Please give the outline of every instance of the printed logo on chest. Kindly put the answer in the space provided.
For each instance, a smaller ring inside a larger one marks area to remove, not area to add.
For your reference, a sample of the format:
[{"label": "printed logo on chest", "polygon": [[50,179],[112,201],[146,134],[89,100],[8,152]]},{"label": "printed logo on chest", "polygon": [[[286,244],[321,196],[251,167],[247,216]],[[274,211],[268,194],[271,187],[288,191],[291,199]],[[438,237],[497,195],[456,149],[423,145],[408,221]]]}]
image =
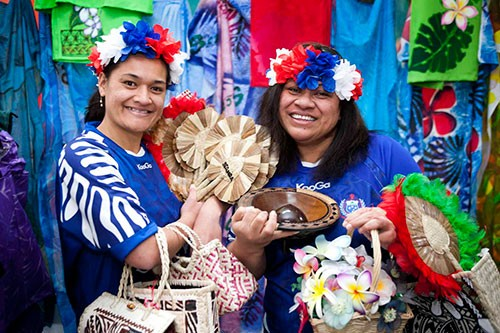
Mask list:
[{"label": "printed logo on chest", "polygon": [[317,191],[322,189],[326,189],[330,188],[331,184],[330,182],[324,182],[320,181],[312,185],[305,185],[304,183],[298,184],[296,184],[296,188],[299,189],[304,189],[308,190]]},{"label": "printed logo on chest", "polygon": [[363,199],[357,197],[355,194],[351,193],[348,198],[346,198],[342,199],[339,205],[340,210],[343,217],[345,217],[349,214],[361,208],[366,207],[366,205]]},{"label": "printed logo on chest", "polygon": [[148,162],[146,162],[142,164],[137,164],[138,171],[139,170],[153,169],[152,168],[152,164]]}]

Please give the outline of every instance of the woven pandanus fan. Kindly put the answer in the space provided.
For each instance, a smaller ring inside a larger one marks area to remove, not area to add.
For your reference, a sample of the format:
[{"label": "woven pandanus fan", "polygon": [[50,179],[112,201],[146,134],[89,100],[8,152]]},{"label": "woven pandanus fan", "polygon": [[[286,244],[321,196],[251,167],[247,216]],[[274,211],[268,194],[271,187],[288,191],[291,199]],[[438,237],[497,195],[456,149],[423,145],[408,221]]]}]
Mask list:
[{"label": "woven pandanus fan", "polygon": [[389,247],[389,251],[395,256],[396,260],[403,271],[419,279],[415,287],[415,293],[427,295],[434,292],[436,296],[446,296],[450,301],[455,301],[461,288],[451,274],[470,269],[478,259],[477,255],[480,250],[479,242],[485,233],[479,231],[477,224],[465,213],[461,210],[458,198],[455,194],[447,193],[445,186],[438,180],[431,181],[422,174],[414,173],[405,177],[401,176],[396,177],[392,185],[385,188],[382,197],[379,207],[385,210],[389,219],[395,224],[397,238]]},{"label": "woven pandanus fan", "polygon": [[204,168],[206,162],[205,155],[205,145],[208,133],[216,125],[220,118],[220,115],[212,108],[206,108],[187,117],[178,128],[175,133],[176,141],[176,146],[180,156],[185,163],[194,169],[200,168]]},{"label": "woven pandanus fan", "polygon": [[271,142],[269,133],[267,129],[254,123],[252,118],[245,116],[233,116],[224,118],[211,108],[206,108],[191,115],[184,112],[178,115],[175,120],[169,122],[169,126],[163,139],[164,146],[162,152],[165,163],[171,171],[169,182],[171,190],[184,201],[189,193],[189,185],[194,184],[197,189],[198,200],[205,200],[212,195],[217,196],[222,202],[233,203],[249,190],[263,187],[274,173],[279,159],[278,150]]},{"label": "woven pandanus fan", "polygon": [[[257,144],[250,141],[246,141],[232,140],[217,148],[214,153],[206,169],[206,180],[213,184],[212,186],[207,185],[207,188],[213,188],[212,192],[222,201],[229,203],[233,203],[249,190],[258,174],[261,161],[261,149]],[[199,191],[204,194],[205,190],[201,185]]]},{"label": "woven pandanus fan", "polygon": [[265,211],[276,211],[278,215],[278,229],[283,230],[299,231],[298,237],[304,236],[317,231],[327,228],[337,221],[340,215],[339,210],[339,206],[335,200],[319,192],[304,189],[292,188],[264,188],[251,191],[242,196],[238,203],[238,207],[243,207],[252,206]]},{"label": "woven pandanus fan", "polygon": [[256,129],[255,124],[252,118],[245,116],[231,116],[225,118],[218,122],[208,134],[205,143],[205,154],[207,161],[210,161],[215,151],[226,143],[235,139],[243,140],[247,140],[252,142],[256,142]]},{"label": "woven pandanus fan", "polygon": [[168,119],[166,132],[163,138],[163,144],[162,153],[163,159],[166,165],[169,169],[171,173],[181,177],[189,178],[193,178],[192,173],[193,170],[188,170],[179,163],[175,156],[177,149],[174,142],[176,130],[189,115],[188,113],[182,113],[177,116],[175,120]]},{"label": "woven pandanus fan", "polygon": [[459,264],[460,258],[457,236],[448,220],[441,211],[421,198],[409,196],[405,198],[406,224],[410,233],[413,246],[422,260],[428,264],[434,272],[444,275],[449,275],[461,269]]}]

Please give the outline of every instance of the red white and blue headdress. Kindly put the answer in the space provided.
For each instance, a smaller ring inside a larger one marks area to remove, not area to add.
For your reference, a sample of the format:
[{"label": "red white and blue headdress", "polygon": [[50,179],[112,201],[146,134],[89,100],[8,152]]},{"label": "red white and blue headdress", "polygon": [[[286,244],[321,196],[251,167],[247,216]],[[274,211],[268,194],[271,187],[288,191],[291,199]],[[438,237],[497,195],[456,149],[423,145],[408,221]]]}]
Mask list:
[{"label": "red white and blue headdress", "polygon": [[139,20],[136,25],[129,22],[123,22],[122,26],[111,30],[109,34],[102,36],[102,42],[96,42],[96,46],[92,48],[91,53],[88,58],[92,63],[88,64],[97,76],[98,76],[111,61],[115,63],[126,60],[130,54],[142,54],[149,58],[162,58],[169,65],[170,73],[170,79],[169,84],[176,84],[180,82],[180,76],[184,70],[182,66],[188,55],[184,52],[180,51],[181,43],[173,38],[168,29],[164,29],[159,25],[149,26],[145,21]]},{"label": "red white and blue headdress", "polygon": [[276,58],[271,60],[270,68],[265,75],[269,80],[269,87],[278,84],[284,84],[289,79],[293,79],[297,84],[300,89],[307,89],[314,90],[318,88],[320,81],[324,90],[330,92],[335,92],[340,100],[357,100],[362,93],[362,80],[360,71],[346,59],[340,59],[338,55],[316,49],[311,45],[305,47],[302,45],[298,45],[290,50],[282,48],[276,50]]}]

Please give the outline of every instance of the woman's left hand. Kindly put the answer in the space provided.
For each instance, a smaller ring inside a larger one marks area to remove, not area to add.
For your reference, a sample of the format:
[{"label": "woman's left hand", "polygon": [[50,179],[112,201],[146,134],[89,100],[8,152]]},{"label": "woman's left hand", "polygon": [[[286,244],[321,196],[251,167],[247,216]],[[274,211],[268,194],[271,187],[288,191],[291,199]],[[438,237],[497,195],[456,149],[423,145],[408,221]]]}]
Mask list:
[{"label": "woman's left hand", "polygon": [[386,249],[396,238],[396,230],[394,225],[386,216],[386,211],[378,207],[365,207],[357,210],[347,216],[343,223],[343,225],[349,233],[356,229],[367,238],[371,240],[370,234],[371,230],[378,230],[381,246]]}]

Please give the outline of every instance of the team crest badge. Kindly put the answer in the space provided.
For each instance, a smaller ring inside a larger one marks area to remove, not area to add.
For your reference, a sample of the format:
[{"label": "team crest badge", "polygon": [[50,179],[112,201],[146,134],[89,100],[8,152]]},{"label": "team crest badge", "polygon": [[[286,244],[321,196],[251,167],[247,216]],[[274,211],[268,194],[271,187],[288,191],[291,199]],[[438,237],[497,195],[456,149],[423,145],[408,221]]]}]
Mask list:
[{"label": "team crest badge", "polygon": [[358,198],[353,194],[351,192],[348,199],[342,199],[339,206],[340,206],[340,210],[343,217],[344,217],[357,210],[366,206],[366,205],[363,199],[359,198]]}]

